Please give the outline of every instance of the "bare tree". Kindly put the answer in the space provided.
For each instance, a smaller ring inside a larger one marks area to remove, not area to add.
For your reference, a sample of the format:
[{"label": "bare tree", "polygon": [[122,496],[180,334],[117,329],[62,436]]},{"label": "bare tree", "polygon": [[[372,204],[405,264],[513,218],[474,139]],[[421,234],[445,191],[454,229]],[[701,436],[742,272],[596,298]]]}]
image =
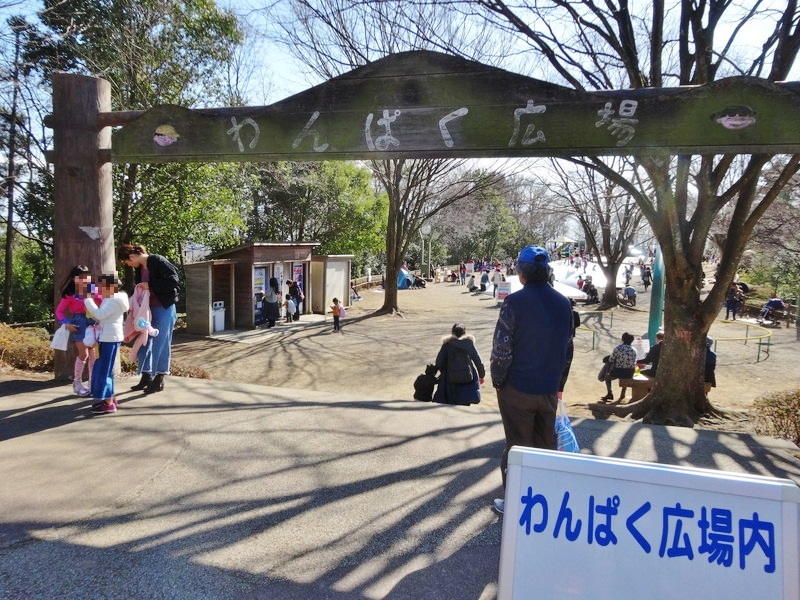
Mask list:
[{"label": "bare tree", "polygon": [[[270,10],[270,21],[280,26],[274,34],[314,76],[328,79],[399,51],[439,48],[432,39],[451,40],[460,34],[449,10],[421,4],[388,2],[378,3],[364,3],[345,0],[292,0],[285,4],[276,4]],[[448,206],[493,185],[502,176],[467,170],[464,161],[426,159],[371,162],[371,168],[389,197],[389,210],[386,244],[386,265],[384,305],[379,312],[399,312],[397,278],[410,242],[424,222]]]},{"label": "bare tree", "polygon": [[[768,253],[776,253],[783,252],[800,255],[800,192],[797,187],[800,183],[800,176],[796,176],[779,195],[756,225],[751,239],[752,245],[761,251]],[[720,247],[724,246],[724,231],[723,236],[720,240]],[[729,218],[723,222],[728,223]],[[777,168],[781,168],[780,162]]]},{"label": "bare tree", "polygon": [[511,175],[504,180],[502,193],[505,203],[518,225],[516,237],[510,241],[506,249],[508,255],[513,257],[520,248],[533,243],[537,243],[543,246],[559,237],[569,234],[568,229],[572,226],[573,220],[572,216],[553,203],[548,187],[540,178],[520,175]]},{"label": "bare tree", "polygon": [[12,95],[8,117],[8,136],[7,151],[5,156],[6,172],[4,187],[7,202],[4,277],[2,315],[5,321],[11,322],[13,318],[12,291],[13,277],[13,262],[15,195],[18,171],[17,162],[18,122],[21,118],[19,97],[20,81],[20,57],[22,52],[23,42],[22,36],[27,24],[20,18],[11,18],[8,23],[14,33],[14,56],[11,69],[10,77],[12,84]]},{"label": "bare tree", "polygon": [[[486,26],[498,35],[507,34],[550,65],[549,77],[579,90],[655,87],[707,84],[727,75],[745,75],[777,82],[786,79],[795,63],[800,41],[800,15],[797,0],[790,0],[781,7],[759,0],[745,6],[728,1],[658,0],[641,5],[641,13],[633,14],[627,0],[543,0],[508,3],[501,0],[467,0],[453,3],[465,18],[480,13]],[[670,156],[658,152],[636,158],[639,167],[648,177],[648,189],[642,189],[616,172],[610,163],[596,156],[577,160],[625,189],[638,205],[653,230],[664,258],[666,287],[665,310],[665,344],[654,389],[644,400],[617,410],[657,423],[691,425],[702,415],[715,411],[702,390],[705,340],[755,226],[798,170],[800,155],[778,158],[768,154],[749,155],[741,171],[730,173],[737,160],[734,155]],[[711,226],[726,207],[731,211],[715,285],[707,296],[701,297],[702,261]],[[752,56],[743,56],[742,47],[757,48]],[[769,31],[763,35],[764,22],[769,24]]]},{"label": "bare tree", "polygon": [[[600,310],[618,305],[616,283],[618,270],[629,253],[629,248],[640,232],[643,215],[632,195],[617,183],[602,176],[595,169],[578,166],[562,161],[551,161],[553,179],[549,184],[550,192],[557,200],[557,204],[565,208],[564,212],[569,213],[577,220],[583,231],[588,248],[595,255],[606,278],[606,285],[601,299]],[[629,159],[619,158],[613,160],[617,171],[636,181],[637,173]]]},{"label": "bare tree", "polygon": [[372,161],[372,169],[389,198],[389,211],[386,244],[386,272],[384,304],[380,312],[398,311],[397,279],[410,243],[423,223],[451,205],[489,189],[501,178],[499,174],[465,170],[465,161],[457,161],[437,159],[421,160],[404,160]]}]

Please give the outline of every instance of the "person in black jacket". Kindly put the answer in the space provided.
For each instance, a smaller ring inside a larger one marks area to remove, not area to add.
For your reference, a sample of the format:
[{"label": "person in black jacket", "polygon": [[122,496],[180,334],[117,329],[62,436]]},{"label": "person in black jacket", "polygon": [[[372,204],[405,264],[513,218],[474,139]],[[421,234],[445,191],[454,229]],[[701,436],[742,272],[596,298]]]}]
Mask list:
[{"label": "person in black jacket", "polygon": [[436,367],[441,373],[434,401],[439,403],[466,405],[480,403],[480,384],[484,383],[485,369],[476,347],[474,338],[470,335],[466,335],[466,329],[463,324],[457,323],[452,326],[451,334],[443,338],[442,345],[435,362]]},{"label": "person in black jacket", "polygon": [[712,387],[716,387],[715,371],[717,359],[717,355],[712,349],[714,342],[713,338],[707,336],[706,343],[706,354],[704,368],[704,390],[707,397]]},{"label": "person in black jacket", "polygon": [[562,398],[566,382],[568,378],[574,355],[574,336],[575,338],[577,328],[581,326],[580,315],[575,309],[576,304],[574,299],[570,298],[570,303],[572,307],[572,312],[573,320],[570,338],[567,347],[566,362],[559,386],[557,397]]},{"label": "person in black jacket", "polygon": [[657,332],[655,336],[656,344],[652,346],[644,358],[640,363],[642,365],[650,365],[649,368],[642,370],[641,374],[650,377],[656,377],[657,370],[664,338],[664,332]]},{"label": "person in black jacket", "polygon": [[134,268],[136,288],[150,291],[151,326],[159,331],[159,336],[149,337],[147,343],[140,348],[138,355],[138,366],[141,379],[132,389],[142,390],[147,394],[163,391],[164,387],[164,378],[170,371],[172,334],[177,319],[176,304],[178,300],[179,280],[177,268],[162,255],[148,254],[144,246],[139,244],[123,244],[118,251],[118,258],[124,265]]},{"label": "person in black jacket", "polygon": [[300,306],[304,299],[304,295],[300,283],[296,280],[287,280],[288,292],[294,302],[295,310],[292,316],[292,321],[298,321],[301,313]]}]

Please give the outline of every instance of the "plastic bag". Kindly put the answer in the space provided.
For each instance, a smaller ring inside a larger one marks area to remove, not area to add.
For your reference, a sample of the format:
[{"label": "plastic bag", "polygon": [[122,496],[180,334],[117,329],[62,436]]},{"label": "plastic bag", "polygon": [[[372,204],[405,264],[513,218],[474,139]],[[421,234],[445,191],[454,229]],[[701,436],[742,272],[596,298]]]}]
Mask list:
[{"label": "plastic bag", "polygon": [[561,451],[579,453],[580,449],[573,429],[569,420],[563,400],[559,398],[556,418],[555,423],[555,431],[557,443],[557,449]]},{"label": "plastic bag", "polygon": [[97,341],[97,333],[98,335],[97,327],[93,325],[88,325],[85,330],[85,334],[83,342],[86,347],[92,347],[96,345]]},{"label": "plastic bag", "polygon": [[55,350],[66,351],[69,343],[70,332],[67,328],[65,324],[62,324],[60,328],[55,333],[49,347]]}]

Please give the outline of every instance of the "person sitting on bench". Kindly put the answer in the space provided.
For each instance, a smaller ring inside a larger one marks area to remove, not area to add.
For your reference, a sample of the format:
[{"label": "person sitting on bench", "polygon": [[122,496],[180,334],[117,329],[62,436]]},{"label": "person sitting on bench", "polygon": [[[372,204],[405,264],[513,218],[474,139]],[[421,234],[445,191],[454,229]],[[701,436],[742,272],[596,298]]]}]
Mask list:
[{"label": "person sitting on bench", "polygon": [[785,311],[785,305],[782,299],[778,298],[774,292],[761,310],[759,316],[760,321],[769,320],[774,321],[778,320],[772,316],[773,312]]},{"label": "person sitting on bench", "polygon": [[655,334],[656,343],[650,349],[642,361],[637,362],[640,366],[646,365],[650,365],[647,369],[641,370],[641,374],[650,377],[656,377],[656,373],[664,338],[664,333],[659,331]]},{"label": "person sitting on bench", "polygon": [[[635,337],[631,334],[626,332],[622,334],[620,345],[616,346],[609,357],[604,379],[606,384],[607,390],[606,396],[602,397],[601,401],[609,401],[614,399],[611,383],[612,379],[630,379],[634,376],[636,361],[636,352],[632,345]],[[619,400],[620,402],[625,398],[626,388],[623,388]]]}]

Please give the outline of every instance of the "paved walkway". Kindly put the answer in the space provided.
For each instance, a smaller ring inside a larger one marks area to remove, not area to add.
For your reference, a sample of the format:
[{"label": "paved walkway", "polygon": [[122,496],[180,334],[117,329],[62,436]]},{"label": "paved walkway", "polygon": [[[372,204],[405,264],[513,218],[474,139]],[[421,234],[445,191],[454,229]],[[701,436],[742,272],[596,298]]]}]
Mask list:
[{"label": "paved walkway", "polygon": [[[497,412],[488,406],[454,407],[222,382],[169,378],[165,392],[148,396],[133,392],[122,394],[119,413],[93,417],[67,386],[37,382],[1,382],[0,387],[0,592],[1,598],[240,599],[488,599],[495,598],[502,522],[487,506],[500,493],[498,463],[502,447],[502,429]],[[795,446],[767,438],[694,430],[578,419],[575,424],[585,453],[791,478],[800,484],[800,463]],[[133,378],[120,382],[119,390],[135,383]]]}]

